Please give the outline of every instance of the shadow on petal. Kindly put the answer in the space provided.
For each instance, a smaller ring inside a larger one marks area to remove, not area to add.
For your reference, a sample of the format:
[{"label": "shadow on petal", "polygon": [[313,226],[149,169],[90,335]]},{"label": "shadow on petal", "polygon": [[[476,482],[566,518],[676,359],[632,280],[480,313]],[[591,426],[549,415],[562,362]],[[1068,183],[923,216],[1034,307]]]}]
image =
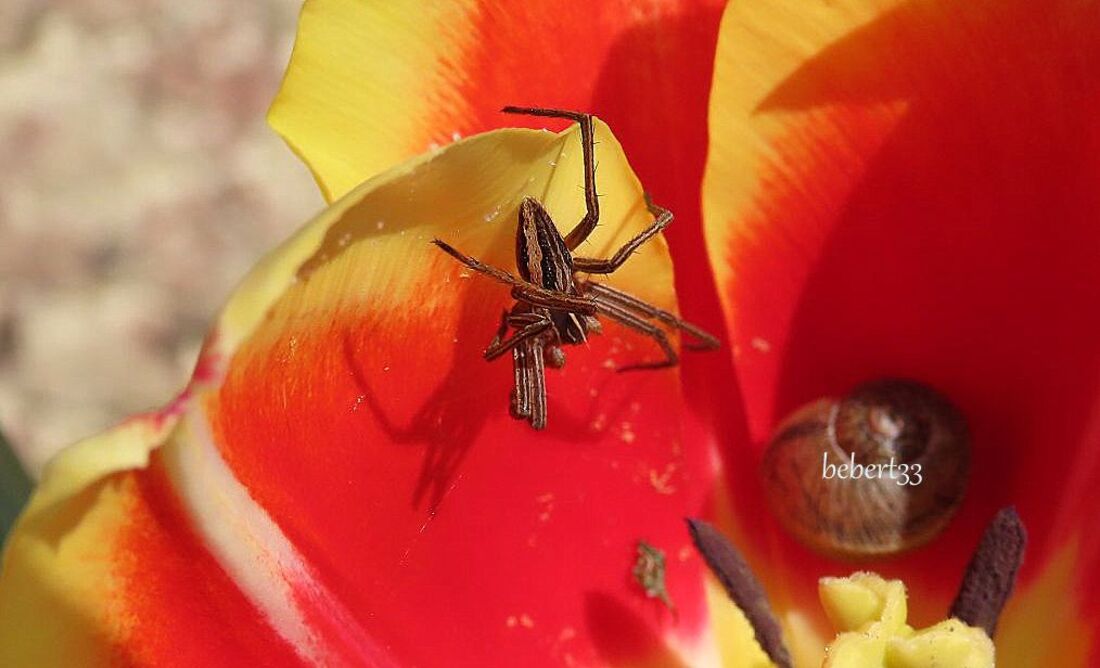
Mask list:
[{"label": "shadow on petal", "polygon": [[597,592],[591,592],[585,596],[585,613],[588,627],[593,635],[593,642],[602,659],[612,666],[629,666],[661,668],[688,668],[686,663],[670,649],[666,643],[637,613],[630,609],[617,598]]}]

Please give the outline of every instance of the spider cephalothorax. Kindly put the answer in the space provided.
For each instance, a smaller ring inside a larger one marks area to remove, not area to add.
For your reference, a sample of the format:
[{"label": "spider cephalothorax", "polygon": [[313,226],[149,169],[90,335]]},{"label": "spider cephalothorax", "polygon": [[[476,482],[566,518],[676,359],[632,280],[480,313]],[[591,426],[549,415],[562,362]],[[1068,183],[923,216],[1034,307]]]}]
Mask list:
[{"label": "spider cephalothorax", "polygon": [[653,338],[662,349],[665,359],[622,367],[618,371],[661,368],[678,364],[678,356],[664,332],[653,320],[686,332],[699,340],[693,348],[712,349],[718,346],[717,338],[669,313],[608,285],[593,282],[577,274],[611,274],[638,248],[672,222],[672,213],[646,199],[647,208],[655,217],[654,223],[622,246],[610,259],[576,258],[571,253],[593,232],[599,220],[599,204],[595,185],[594,130],[592,115],[575,112],[536,108],[505,107],[503,112],[569,119],[579,123],[583,148],[586,212],[584,218],[563,238],[543,205],[531,197],[524,198],[519,207],[515,258],[520,277],[467,256],[439,239],[432,242],[468,267],[511,286],[516,304],[503,314],[498,332],[483,354],[490,361],[511,350],[515,377],[511,401],[511,414],[539,430],[546,425],[545,364],[559,368],[566,362],[562,346],[583,343],[588,332],[600,332],[599,314]]}]

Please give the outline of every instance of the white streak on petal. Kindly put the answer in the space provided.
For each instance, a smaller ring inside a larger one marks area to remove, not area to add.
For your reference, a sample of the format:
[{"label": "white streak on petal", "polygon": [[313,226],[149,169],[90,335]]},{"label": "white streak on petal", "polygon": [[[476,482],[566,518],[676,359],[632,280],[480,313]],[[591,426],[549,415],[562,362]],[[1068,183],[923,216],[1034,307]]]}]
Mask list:
[{"label": "white streak on petal", "polygon": [[318,579],[309,565],[262,507],[256,503],[222,458],[214,442],[197,396],[189,408],[175,438],[162,449],[170,477],[194,528],[209,551],[241,591],[257,608],[275,631],[290,644],[307,663],[314,665],[334,666],[349,665],[387,668],[396,665],[356,622],[335,596]]}]

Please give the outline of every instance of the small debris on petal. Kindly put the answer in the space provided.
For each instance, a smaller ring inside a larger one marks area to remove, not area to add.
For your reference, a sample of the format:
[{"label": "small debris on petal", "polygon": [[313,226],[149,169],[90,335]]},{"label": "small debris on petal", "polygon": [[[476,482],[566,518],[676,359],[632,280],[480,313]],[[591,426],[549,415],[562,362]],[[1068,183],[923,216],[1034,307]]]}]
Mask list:
[{"label": "small debris on petal", "polygon": [[659,494],[670,495],[675,493],[676,488],[669,483],[676,470],[677,466],[673,463],[668,465],[663,472],[659,473],[652,468],[649,472],[649,481],[652,486]]},{"label": "small debris on petal", "polygon": [[505,203],[498,203],[492,210],[484,215],[483,219],[486,223],[490,223],[496,220],[505,211],[509,204]]},{"label": "small debris on petal", "polygon": [[554,509],[554,495],[551,493],[540,495],[536,500],[542,509],[538,516],[539,521],[543,523],[548,522]]},{"label": "small debris on petal", "polygon": [[663,551],[644,541],[639,541],[637,545],[638,556],[632,573],[635,579],[645,592],[647,598],[657,598],[671,610],[675,608],[667,592],[665,579],[666,571],[666,559]]},{"label": "small debris on petal", "polygon": [[623,422],[620,427],[620,437],[622,441],[628,444],[633,443],[636,438],[636,436],[632,429],[632,425],[627,422]]},{"label": "small debris on petal", "polygon": [[770,352],[771,348],[771,344],[766,340],[760,337],[755,337],[750,341],[750,345],[756,350],[762,353]]}]

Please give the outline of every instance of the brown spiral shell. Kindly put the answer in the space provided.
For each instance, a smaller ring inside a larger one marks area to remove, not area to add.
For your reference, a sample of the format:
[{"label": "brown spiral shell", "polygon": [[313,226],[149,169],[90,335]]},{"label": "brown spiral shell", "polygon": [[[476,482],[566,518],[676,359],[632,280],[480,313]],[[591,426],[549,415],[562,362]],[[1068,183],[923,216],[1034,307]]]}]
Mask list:
[{"label": "brown spiral shell", "polygon": [[[780,424],[764,456],[762,471],[767,498],[774,513],[791,533],[810,548],[827,555],[856,558],[888,555],[927,543],[944,529],[963,498],[969,472],[970,454],[968,430],[961,414],[942,395],[914,381],[889,379],[864,384],[842,399],[825,398],[805,405]],[[851,466],[852,461],[865,468],[861,477],[839,478],[841,464]],[[890,458],[894,458],[894,477],[888,477]],[[908,481],[901,474],[901,465],[907,466]],[[869,464],[877,475],[867,473]],[[836,466],[830,473],[828,463]]]}]

